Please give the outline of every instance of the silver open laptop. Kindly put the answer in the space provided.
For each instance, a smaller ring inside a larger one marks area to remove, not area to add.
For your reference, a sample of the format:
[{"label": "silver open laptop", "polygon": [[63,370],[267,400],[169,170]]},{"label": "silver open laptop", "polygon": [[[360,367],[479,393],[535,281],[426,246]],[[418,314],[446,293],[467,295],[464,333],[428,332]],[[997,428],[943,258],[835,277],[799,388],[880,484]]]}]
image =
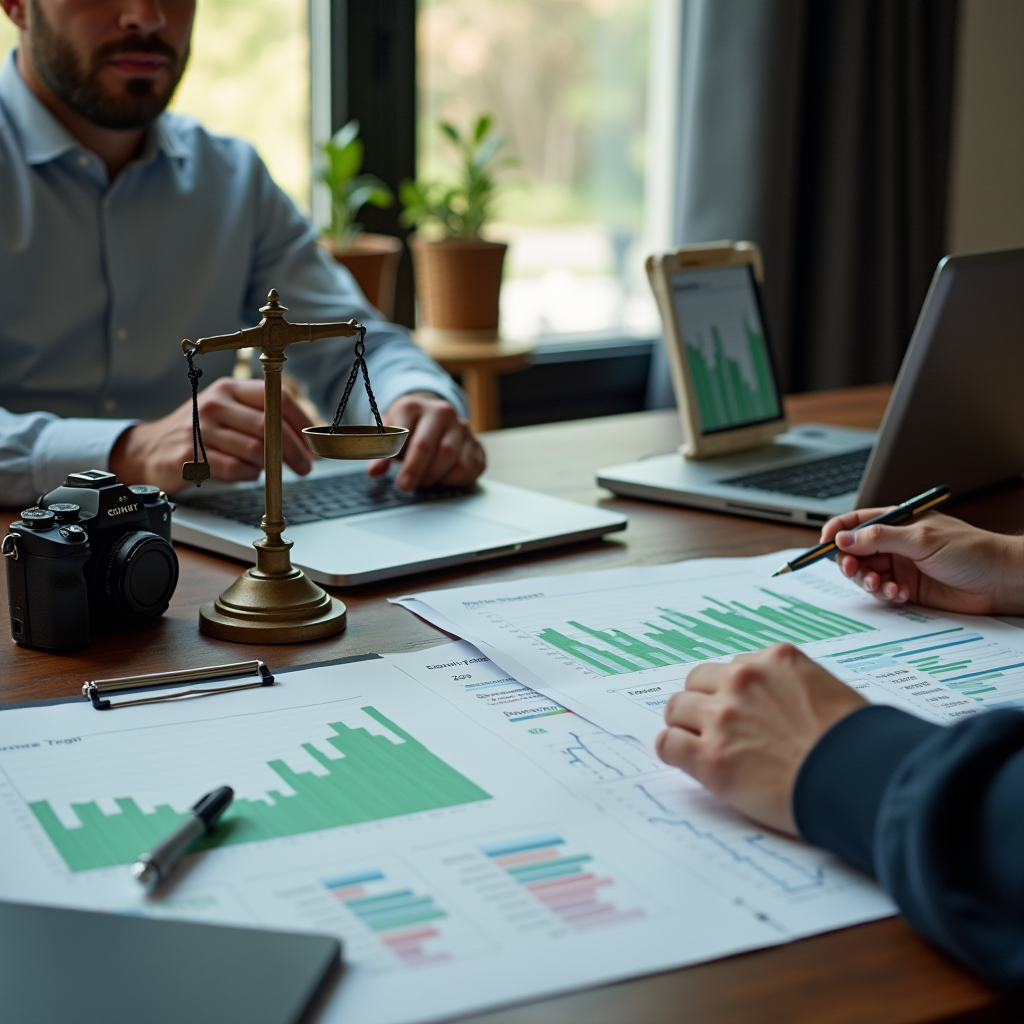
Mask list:
[{"label": "silver open laptop", "polygon": [[[301,478],[285,468],[283,505],[287,523],[286,536],[293,541],[292,562],[320,584],[348,586],[597,537],[625,528],[627,517],[484,479],[468,490],[434,489],[409,495],[395,489],[391,476],[370,481],[363,463],[316,461],[309,477]],[[213,482],[174,495],[178,505],[172,520],[172,539],[251,563],[255,560],[252,542],[263,536],[259,526],[263,511],[264,493],[262,481],[236,485]]]},{"label": "silver open laptop", "polygon": [[[950,485],[955,496],[1020,476],[1024,468],[1024,248],[944,257],[934,275],[878,433],[817,425],[794,426],[757,449],[697,461],[673,452],[598,471],[597,482],[618,494],[771,519],[816,525],[849,509],[898,503],[940,483]],[[712,307],[721,321],[730,302],[742,306],[747,330],[720,331],[714,339],[720,363],[735,362],[734,382],[747,373],[753,385],[772,390],[753,411],[772,407],[782,419],[764,328],[760,296],[753,273],[747,266],[727,266],[686,276],[686,288],[670,285],[678,335],[697,327]],[[717,384],[704,376],[695,395],[698,407]],[[743,362],[764,359],[770,372],[753,373]],[[710,417],[717,432],[723,429],[721,413]],[[749,426],[750,420],[740,416],[734,430]],[[750,351],[760,341],[761,351]]]}]

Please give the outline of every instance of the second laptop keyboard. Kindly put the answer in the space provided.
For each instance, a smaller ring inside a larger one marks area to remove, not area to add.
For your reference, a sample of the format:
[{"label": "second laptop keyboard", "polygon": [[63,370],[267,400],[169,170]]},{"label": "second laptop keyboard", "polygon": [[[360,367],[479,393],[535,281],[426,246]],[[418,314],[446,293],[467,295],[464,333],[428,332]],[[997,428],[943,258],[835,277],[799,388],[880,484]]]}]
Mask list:
[{"label": "second laptop keyboard", "polygon": [[[420,489],[411,493],[400,491],[389,477],[371,478],[360,472],[288,482],[283,485],[283,510],[288,525],[294,525],[464,495],[472,492],[473,488],[432,487]],[[265,497],[263,488],[244,488],[185,499],[184,505],[259,528],[263,516]]]},{"label": "second laptop keyboard", "polygon": [[872,449],[865,448],[833,456],[772,470],[743,475],[719,481],[719,483],[745,488],[750,488],[814,499],[827,499],[857,491]]}]

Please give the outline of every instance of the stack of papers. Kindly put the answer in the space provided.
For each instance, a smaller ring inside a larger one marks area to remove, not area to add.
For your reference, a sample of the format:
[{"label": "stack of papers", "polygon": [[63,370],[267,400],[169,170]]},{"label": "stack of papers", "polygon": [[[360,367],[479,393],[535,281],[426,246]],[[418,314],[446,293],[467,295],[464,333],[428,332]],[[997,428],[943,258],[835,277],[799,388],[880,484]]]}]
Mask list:
[{"label": "stack of papers", "polygon": [[[828,854],[761,829],[722,806],[681,773],[660,763],[635,741],[608,732],[516,681],[467,642],[416,653],[282,672],[271,688],[226,693],[199,701],[96,711],[86,701],[0,712],[0,897],[123,913],[330,933],[342,939],[347,969],[321,1020],[383,1024],[437,1020],[691,964],[891,914],[894,908],[875,885]],[[130,861],[167,834],[198,796],[223,783],[234,786],[237,798],[207,845],[187,858],[168,891],[147,896],[129,875]]]},{"label": "stack of papers", "polygon": [[[873,699],[899,705],[940,721],[1024,700],[1024,634],[998,621],[881,607],[824,564],[775,581],[769,576],[786,555],[720,561],[537,579],[415,595],[400,602],[465,640],[421,652],[282,671],[273,687],[225,693],[205,699],[96,712],[88,702],[0,710],[0,898],[126,913],[331,933],[342,940],[348,969],[323,1013],[324,1021],[396,1024],[442,1019],[685,965],[890,915],[895,908],[874,883],[829,854],[752,824],[652,755],[664,705],[694,664],[788,639]],[[146,895],[129,875],[128,864],[166,835],[203,792],[231,784],[237,797],[214,835],[189,857],[167,891]]]}]

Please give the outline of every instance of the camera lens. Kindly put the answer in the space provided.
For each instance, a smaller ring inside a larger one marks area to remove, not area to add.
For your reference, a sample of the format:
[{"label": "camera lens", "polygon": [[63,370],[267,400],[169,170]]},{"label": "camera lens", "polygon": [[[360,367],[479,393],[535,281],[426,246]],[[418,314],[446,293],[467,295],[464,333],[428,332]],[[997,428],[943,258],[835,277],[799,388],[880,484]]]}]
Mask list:
[{"label": "camera lens", "polygon": [[28,528],[34,531],[44,531],[53,527],[56,521],[56,517],[53,512],[35,507],[21,511],[21,520]]},{"label": "camera lens", "polygon": [[113,545],[106,559],[103,583],[108,597],[140,617],[155,617],[165,610],[174,591],[178,577],[178,561],[171,545],[161,537],[149,531],[134,531],[122,535]]}]

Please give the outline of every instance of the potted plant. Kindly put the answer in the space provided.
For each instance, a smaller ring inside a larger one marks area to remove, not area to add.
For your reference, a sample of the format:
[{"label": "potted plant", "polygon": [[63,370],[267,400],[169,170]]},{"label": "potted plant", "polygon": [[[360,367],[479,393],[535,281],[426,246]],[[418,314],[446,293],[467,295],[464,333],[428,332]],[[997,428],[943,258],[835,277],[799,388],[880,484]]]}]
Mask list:
[{"label": "potted plant", "polygon": [[319,240],[336,260],[350,270],[367,299],[390,320],[394,312],[396,272],[402,251],[402,240],[386,235],[365,233],[356,218],[366,203],[384,209],[392,205],[394,197],[387,185],[375,175],[361,173],[365,149],[359,138],[359,122],[352,119],[321,147],[323,158],[318,177],[329,187],[331,198],[331,224]]},{"label": "potted plant", "polygon": [[481,231],[491,218],[499,186],[497,175],[509,161],[502,159],[503,136],[492,133],[493,121],[489,115],[482,115],[466,136],[449,122],[441,122],[440,130],[459,152],[459,175],[453,183],[438,181],[402,182],[399,193],[404,209],[401,221],[418,229],[408,240],[413,256],[420,326],[431,331],[456,332],[465,339],[493,340],[497,338],[500,287],[507,244],[481,239]]}]

